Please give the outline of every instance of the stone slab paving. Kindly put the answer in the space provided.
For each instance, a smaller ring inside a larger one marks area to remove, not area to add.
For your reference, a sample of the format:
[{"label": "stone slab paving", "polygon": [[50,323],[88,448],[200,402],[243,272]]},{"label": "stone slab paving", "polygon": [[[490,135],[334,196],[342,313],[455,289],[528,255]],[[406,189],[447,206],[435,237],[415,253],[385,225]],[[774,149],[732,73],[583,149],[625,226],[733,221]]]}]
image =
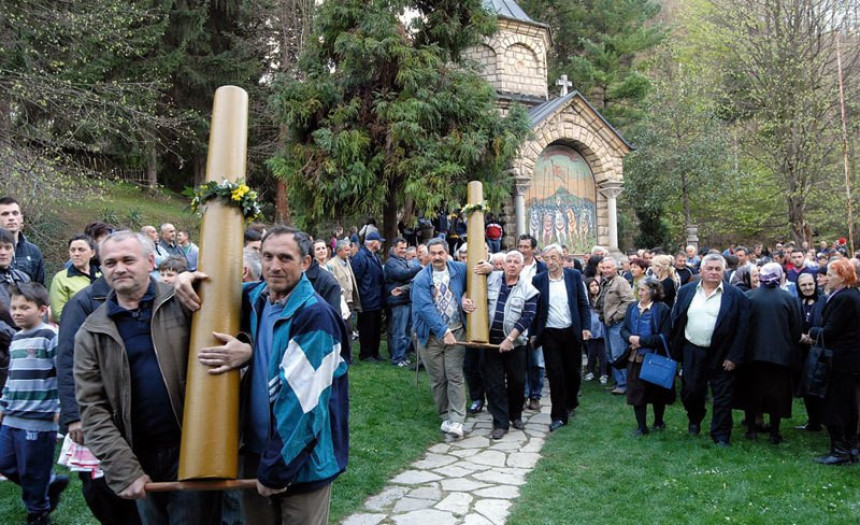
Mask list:
[{"label": "stone slab paving", "polygon": [[468,418],[464,426],[467,432],[463,439],[443,442],[432,445],[422,457],[392,479],[380,493],[367,499],[362,510],[346,518],[342,523],[350,525],[503,525],[527,475],[537,463],[549,430],[549,398],[543,397],[540,412],[524,411],[523,417],[526,427],[523,431],[512,429],[499,441],[491,441],[492,419],[486,410]]}]

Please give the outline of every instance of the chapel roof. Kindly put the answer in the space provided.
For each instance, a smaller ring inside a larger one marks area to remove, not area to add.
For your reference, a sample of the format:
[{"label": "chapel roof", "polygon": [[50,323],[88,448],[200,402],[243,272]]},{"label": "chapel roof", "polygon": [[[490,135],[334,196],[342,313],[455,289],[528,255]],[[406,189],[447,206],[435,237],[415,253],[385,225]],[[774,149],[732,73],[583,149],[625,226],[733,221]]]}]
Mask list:
[{"label": "chapel roof", "polygon": [[497,14],[497,16],[534,24],[536,24],[536,22],[530,18],[514,0],[483,0],[484,8]]},{"label": "chapel roof", "polygon": [[575,99],[581,100],[596,116],[600,118],[604,125],[628,147],[632,150],[636,149],[621,135],[621,133],[610,124],[600,112],[596,110],[580,92],[574,90],[564,96],[547,101],[530,109],[529,114],[532,129],[534,129],[544,121],[569,105]]}]

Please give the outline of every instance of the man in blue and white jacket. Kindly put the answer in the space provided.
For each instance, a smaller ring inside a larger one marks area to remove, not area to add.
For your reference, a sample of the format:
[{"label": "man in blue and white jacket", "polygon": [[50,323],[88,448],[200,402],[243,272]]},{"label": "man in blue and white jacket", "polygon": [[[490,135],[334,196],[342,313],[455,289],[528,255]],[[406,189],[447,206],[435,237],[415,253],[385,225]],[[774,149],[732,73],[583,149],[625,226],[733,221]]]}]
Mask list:
[{"label": "man in blue and white jacket", "polygon": [[[343,319],[313,288],[303,271],[310,263],[312,242],[307,234],[284,226],[275,226],[263,237],[261,249],[263,282],[246,284],[243,296],[243,327],[254,340],[254,356],[248,373],[249,391],[244,398],[244,438],[245,474],[258,476],[258,495],[245,491],[245,516],[248,523],[286,523],[325,524],[328,519],[332,481],[346,469],[348,456],[348,381],[349,339]],[[275,496],[281,504],[274,507],[265,497]],[[280,516],[275,513],[275,507],[280,507]]]}]

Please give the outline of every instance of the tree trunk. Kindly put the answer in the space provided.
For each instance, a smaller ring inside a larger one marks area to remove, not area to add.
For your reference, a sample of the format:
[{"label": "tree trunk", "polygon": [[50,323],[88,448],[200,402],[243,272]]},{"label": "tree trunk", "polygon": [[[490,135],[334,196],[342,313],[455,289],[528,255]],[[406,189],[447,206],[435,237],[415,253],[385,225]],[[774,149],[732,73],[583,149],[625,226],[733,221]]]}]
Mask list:
[{"label": "tree trunk", "polygon": [[383,249],[382,254],[384,254],[383,259],[387,259],[389,248],[393,239],[398,236],[397,217],[398,208],[396,196],[397,190],[389,185],[388,195],[386,197],[383,209],[383,236],[386,240]]},{"label": "tree trunk", "polygon": [[155,141],[151,141],[146,144],[147,151],[146,174],[147,187],[152,190],[156,189],[158,185],[157,172],[158,155]]},{"label": "tree trunk", "polygon": [[803,198],[798,196],[788,198],[788,217],[792,240],[799,244],[806,239],[805,237],[807,233],[808,227],[805,222],[804,207],[804,202]]},{"label": "tree trunk", "polygon": [[275,222],[282,224],[289,224],[291,220],[291,216],[288,199],[288,193],[286,183],[281,179],[277,179],[276,186],[275,213]]}]

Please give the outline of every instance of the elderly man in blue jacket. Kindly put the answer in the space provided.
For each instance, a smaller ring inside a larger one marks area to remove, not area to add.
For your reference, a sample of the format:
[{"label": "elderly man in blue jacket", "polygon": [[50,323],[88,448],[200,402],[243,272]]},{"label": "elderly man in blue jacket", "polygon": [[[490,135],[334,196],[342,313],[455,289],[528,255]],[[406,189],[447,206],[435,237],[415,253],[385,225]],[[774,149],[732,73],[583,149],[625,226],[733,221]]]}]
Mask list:
[{"label": "elderly man in blue jacket", "polygon": [[382,324],[382,311],[385,306],[384,286],[385,282],[385,277],[382,263],[377,254],[385,240],[378,233],[374,231],[367,234],[363,245],[355,256],[350,260],[357,284],[362,307],[357,320],[360,348],[359,357],[361,361],[383,361],[379,354]]},{"label": "elderly man in blue jacket", "polygon": [[411,291],[413,328],[417,335],[419,353],[431,379],[431,386],[438,413],[442,420],[441,431],[455,438],[462,438],[466,413],[466,401],[463,366],[465,347],[456,343],[464,340],[465,321],[461,306],[462,297],[465,290],[466,267],[464,263],[448,260],[448,244],[442,239],[437,238],[429,240],[427,245],[431,263],[415,276]]}]

